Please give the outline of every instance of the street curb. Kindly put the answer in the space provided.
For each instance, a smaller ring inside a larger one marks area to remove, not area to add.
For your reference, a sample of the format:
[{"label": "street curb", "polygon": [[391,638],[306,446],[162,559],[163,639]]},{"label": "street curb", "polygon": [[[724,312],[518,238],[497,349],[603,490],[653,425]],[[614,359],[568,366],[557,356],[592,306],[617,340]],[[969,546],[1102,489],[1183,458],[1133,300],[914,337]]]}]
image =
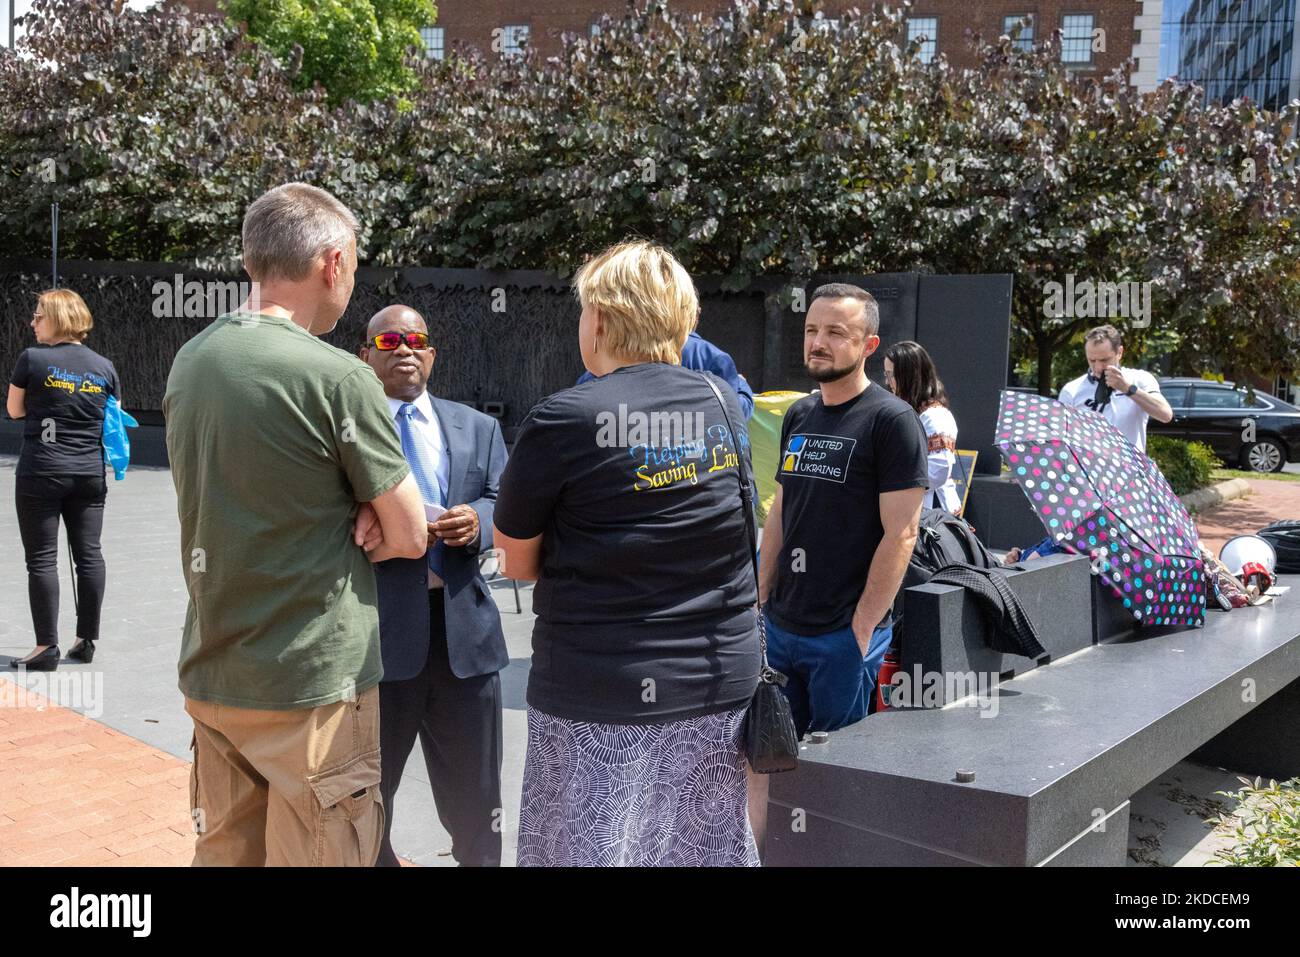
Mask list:
[{"label": "street curb", "polygon": [[1202,512],[1216,507],[1228,501],[1247,495],[1251,490],[1247,480],[1236,478],[1203,488],[1179,497],[1189,512]]}]

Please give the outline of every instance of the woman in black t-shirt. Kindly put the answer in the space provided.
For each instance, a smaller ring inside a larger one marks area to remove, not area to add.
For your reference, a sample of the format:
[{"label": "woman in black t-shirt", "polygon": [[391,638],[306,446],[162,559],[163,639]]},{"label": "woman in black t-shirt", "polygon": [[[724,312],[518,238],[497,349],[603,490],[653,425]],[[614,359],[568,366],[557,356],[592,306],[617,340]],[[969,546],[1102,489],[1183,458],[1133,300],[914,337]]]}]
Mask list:
[{"label": "woman in black t-shirt", "polygon": [[111,362],[82,343],[92,327],[92,318],[82,298],[70,290],[54,289],[40,295],[31,325],[39,343],[21,353],[10,379],[6,410],[13,419],[25,418],[24,440],[16,472],[16,506],[28,573],[29,598],[38,647],[27,657],[10,661],[11,667],[52,672],[59,664],[58,633],[59,582],[56,568],[60,516],[66,524],[74,558],[77,589],[77,641],[67,657],[89,663],[95,654],[105,582],[105,569],[100,546],[106,486],[102,432],[108,396],[120,396],[118,376]]},{"label": "woman in black t-shirt", "polygon": [[615,246],[586,263],[573,282],[583,309],[578,334],[584,364],[597,378],[540,401],[524,421],[502,478],[494,515],[495,544],[505,552],[505,575],[536,580],[532,663],[527,693],[529,730],[517,857],[519,865],[757,865],[758,857],[748,819],[741,728],[757,679],[759,660],[754,583],[739,483],[739,456],[748,454],[741,416],[735,392],[714,376],[726,412],[704,374],[680,367],[680,350],[699,313],[691,277],[665,249],[642,241]]}]

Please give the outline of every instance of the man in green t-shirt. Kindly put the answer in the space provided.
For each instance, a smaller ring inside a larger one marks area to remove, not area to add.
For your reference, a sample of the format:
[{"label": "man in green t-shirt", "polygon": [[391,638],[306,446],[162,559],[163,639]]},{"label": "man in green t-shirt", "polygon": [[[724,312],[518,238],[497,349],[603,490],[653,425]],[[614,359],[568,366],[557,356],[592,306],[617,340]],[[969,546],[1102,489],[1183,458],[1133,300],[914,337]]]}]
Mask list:
[{"label": "man in green t-shirt", "polygon": [[306,184],[290,183],[267,192],[249,207],[243,225],[243,260],[255,291],[239,310],[218,319],[178,350],[163,399],[169,458],[178,498],[183,569],[190,597],[179,660],[179,683],[195,727],[191,795],[198,865],[374,864],[383,830],[377,700],[382,673],[373,561],[426,554],[427,530],[421,497],[402,454],[381,385],[369,365],[315,338],[333,329],[350,299],[356,265],[356,219],[333,195]]}]

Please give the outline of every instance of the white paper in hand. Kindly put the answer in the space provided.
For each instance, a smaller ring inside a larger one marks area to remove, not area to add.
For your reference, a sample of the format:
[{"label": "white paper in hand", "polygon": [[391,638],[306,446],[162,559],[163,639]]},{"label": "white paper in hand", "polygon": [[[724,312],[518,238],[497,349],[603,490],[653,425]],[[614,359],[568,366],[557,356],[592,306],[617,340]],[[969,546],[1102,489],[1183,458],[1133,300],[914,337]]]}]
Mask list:
[{"label": "white paper in hand", "polygon": [[425,503],[424,506],[427,522],[435,522],[448,510],[442,505]]}]

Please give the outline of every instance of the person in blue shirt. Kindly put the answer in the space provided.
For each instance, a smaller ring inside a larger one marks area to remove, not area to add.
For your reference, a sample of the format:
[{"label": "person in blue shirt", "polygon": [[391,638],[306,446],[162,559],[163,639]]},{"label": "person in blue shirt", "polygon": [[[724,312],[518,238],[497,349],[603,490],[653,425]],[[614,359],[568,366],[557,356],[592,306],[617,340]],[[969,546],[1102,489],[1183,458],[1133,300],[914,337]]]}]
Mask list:
[{"label": "person in blue shirt", "polygon": [[[746,380],[738,371],[734,362],[728,354],[692,330],[689,334],[682,351],[681,366],[689,369],[711,372],[727,382],[737,394],[743,416],[747,420],[751,417],[754,407],[753,392]],[[589,372],[584,372],[574,385],[585,383],[596,377]]]}]

